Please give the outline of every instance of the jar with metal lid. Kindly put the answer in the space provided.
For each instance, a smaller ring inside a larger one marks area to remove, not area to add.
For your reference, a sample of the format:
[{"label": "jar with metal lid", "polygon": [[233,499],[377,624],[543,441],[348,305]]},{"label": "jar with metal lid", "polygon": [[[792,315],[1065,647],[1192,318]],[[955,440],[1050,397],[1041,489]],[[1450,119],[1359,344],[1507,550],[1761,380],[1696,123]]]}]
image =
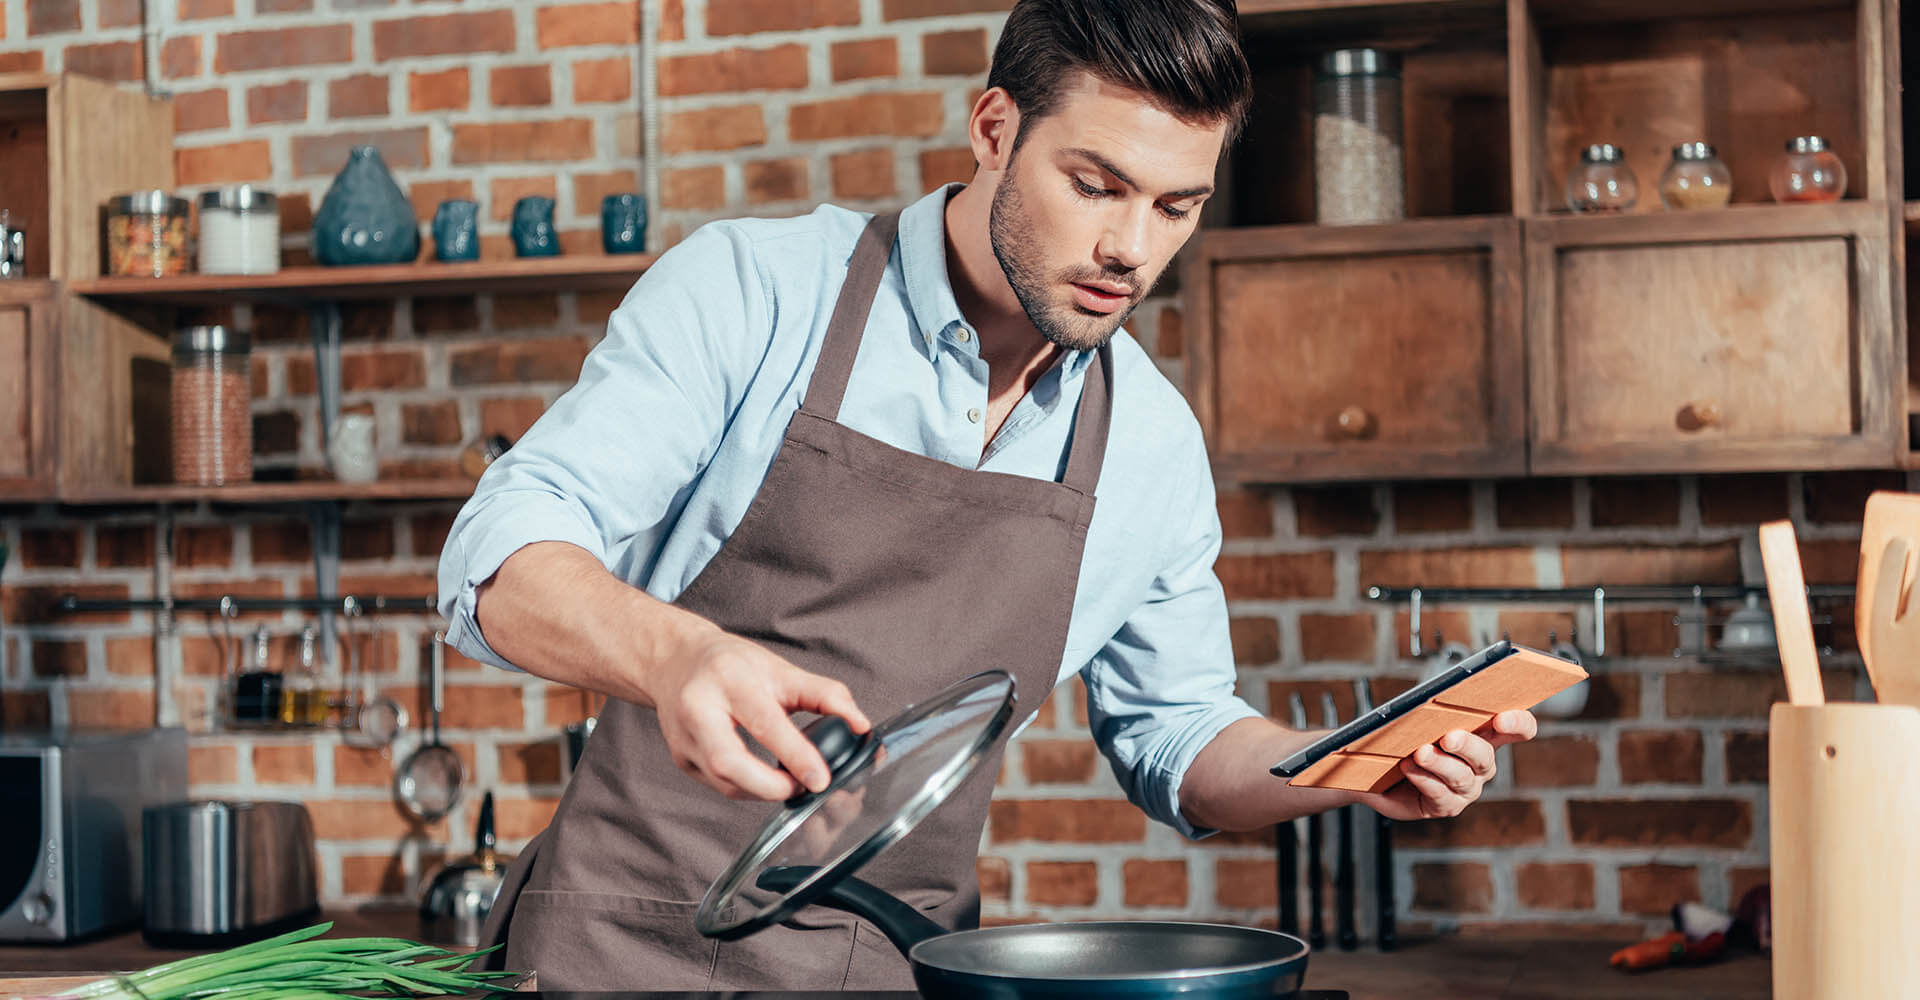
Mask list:
[{"label": "jar with metal lid", "polygon": [[1314,141],[1317,220],[1331,224],[1391,221],[1404,217],[1404,172],[1400,64],[1396,55],[1373,47],[1329,51],[1317,64],[1314,85]]},{"label": "jar with metal lid", "polygon": [[214,274],[268,274],[280,269],[279,239],[280,233],[276,195],[243,183],[202,192],[199,199],[198,263],[200,272]]},{"label": "jar with metal lid", "polygon": [[190,264],[189,202],[162,190],[146,190],[119,195],[109,200],[106,221],[107,270],[110,275],[159,277],[186,273]]},{"label": "jar with metal lid", "polygon": [[250,338],[247,333],[220,326],[196,326],[177,331],[172,341],[172,449],[175,481],[182,484],[213,485],[250,481],[252,474],[252,432],[250,408]]},{"label": "jar with metal lid", "polygon": [[1728,204],[1731,194],[1731,173],[1710,144],[1695,141],[1680,144],[1673,147],[1672,160],[1661,176],[1658,192],[1663,206],[1669,210],[1686,210],[1722,208]]},{"label": "jar with metal lid", "polygon": [[1770,189],[1777,203],[1831,202],[1839,199],[1846,193],[1847,173],[1843,163],[1819,135],[1794,137],[1787,143],[1784,154],[1774,167],[1770,176]]},{"label": "jar with metal lid", "polygon": [[1610,143],[1588,145],[1580,154],[1579,161],[1569,173],[1565,187],[1567,204],[1572,211],[1584,213],[1614,213],[1630,211],[1637,201],[1637,180],[1620,148]]}]

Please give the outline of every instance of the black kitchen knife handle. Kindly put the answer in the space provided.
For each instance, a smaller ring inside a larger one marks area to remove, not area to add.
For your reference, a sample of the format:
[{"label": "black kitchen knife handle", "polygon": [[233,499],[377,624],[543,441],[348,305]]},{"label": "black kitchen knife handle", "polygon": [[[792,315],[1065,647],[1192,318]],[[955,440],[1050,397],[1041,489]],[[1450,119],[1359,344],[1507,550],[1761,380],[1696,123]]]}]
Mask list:
[{"label": "black kitchen knife handle", "polygon": [[1380,951],[1392,951],[1396,946],[1394,871],[1392,848],[1393,821],[1384,816],[1376,816],[1376,872],[1377,944]]},{"label": "black kitchen knife handle", "polygon": [[1284,820],[1278,825],[1277,838],[1277,876],[1279,932],[1297,937],[1299,929],[1298,912],[1298,834],[1292,820]]},{"label": "black kitchen knife handle", "polygon": [[1313,814],[1308,817],[1308,841],[1307,864],[1309,896],[1308,941],[1311,948],[1318,949],[1325,947],[1326,939],[1323,917],[1322,862],[1324,851],[1322,824],[1320,814]]},{"label": "black kitchen knife handle", "polygon": [[1339,947],[1347,952],[1357,948],[1357,934],[1355,924],[1355,909],[1356,899],[1353,806],[1343,806],[1338,809],[1336,818],[1338,837],[1336,866],[1336,934]]}]

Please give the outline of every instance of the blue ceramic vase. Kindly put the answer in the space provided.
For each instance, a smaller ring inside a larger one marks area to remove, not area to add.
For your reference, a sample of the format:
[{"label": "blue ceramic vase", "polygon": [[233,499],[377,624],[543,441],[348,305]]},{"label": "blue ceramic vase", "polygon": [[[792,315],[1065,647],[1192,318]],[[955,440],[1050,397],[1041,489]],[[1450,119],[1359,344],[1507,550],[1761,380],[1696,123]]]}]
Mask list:
[{"label": "blue ceramic vase", "polygon": [[419,254],[420,234],[411,202],[390,175],[376,147],[370,146],[354,147],[348,160],[327,191],[316,214],[312,234],[312,250],[315,260],[324,265],[361,265],[411,262]]},{"label": "blue ceramic vase", "polygon": [[561,250],[554,224],[554,200],[548,197],[535,195],[523,197],[517,201],[512,212],[511,237],[519,257],[539,257],[559,255]]},{"label": "blue ceramic vase", "polygon": [[437,209],[431,226],[435,242],[435,258],[441,261],[470,261],[479,259],[480,251],[477,229],[477,203],[471,200],[451,199],[442,202]]},{"label": "blue ceramic vase", "polygon": [[645,248],[645,233],[647,210],[645,197],[634,194],[607,195],[601,204],[603,250],[609,254],[642,252]]}]

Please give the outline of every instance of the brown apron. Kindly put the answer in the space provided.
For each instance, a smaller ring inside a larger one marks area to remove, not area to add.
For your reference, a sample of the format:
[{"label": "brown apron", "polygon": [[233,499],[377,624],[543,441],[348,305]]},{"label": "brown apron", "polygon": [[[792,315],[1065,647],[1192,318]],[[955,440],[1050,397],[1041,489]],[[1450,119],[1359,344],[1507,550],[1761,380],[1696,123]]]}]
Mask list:
[{"label": "brown apron", "polygon": [[[1058,679],[1111,413],[1111,355],[1104,347],[1089,367],[1062,482],[965,469],[890,446],[835,422],[875,294],[894,244],[898,215],[875,218],[859,238],[808,389],[766,478],[734,533],[674,603],[774,651],[801,668],[842,681],[876,723],[982,669],[999,668],[1014,675],[1020,700],[1015,719],[1028,717]],[[509,871],[483,941],[506,941],[505,968],[536,971],[542,990],[911,989],[909,965],[871,925],[817,906],[740,941],[721,943],[698,935],[693,917],[704,892],[775,810],[773,804],[729,801],[675,767],[651,709],[610,699],[552,822]],[[998,747],[971,778],[903,840],[858,873],[954,929],[978,925],[976,850],[1002,757]]]}]

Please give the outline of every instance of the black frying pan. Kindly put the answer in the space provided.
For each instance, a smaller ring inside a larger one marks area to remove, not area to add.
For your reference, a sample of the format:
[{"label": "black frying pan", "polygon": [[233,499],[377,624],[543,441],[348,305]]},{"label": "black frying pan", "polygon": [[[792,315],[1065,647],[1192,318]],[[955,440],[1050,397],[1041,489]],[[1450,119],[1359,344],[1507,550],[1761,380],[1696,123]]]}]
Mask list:
[{"label": "black frying pan", "polygon": [[[1262,929],[1200,923],[1131,921],[1020,925],[950,932],[909,905],[861,880],[846,876],[813,903],[852,913],[876,925],[910,961],[917,989],[930,1000],[1017,1000],[1090,996],[1136,998],[1178,997],[1184,1000],[1270,1000],[1294,996],[1303,980],[1310,949],[1296,937]],[[769,869],[756,882],[761,889],[782,893],[797,887],[814,869],[790,867]]]}]

